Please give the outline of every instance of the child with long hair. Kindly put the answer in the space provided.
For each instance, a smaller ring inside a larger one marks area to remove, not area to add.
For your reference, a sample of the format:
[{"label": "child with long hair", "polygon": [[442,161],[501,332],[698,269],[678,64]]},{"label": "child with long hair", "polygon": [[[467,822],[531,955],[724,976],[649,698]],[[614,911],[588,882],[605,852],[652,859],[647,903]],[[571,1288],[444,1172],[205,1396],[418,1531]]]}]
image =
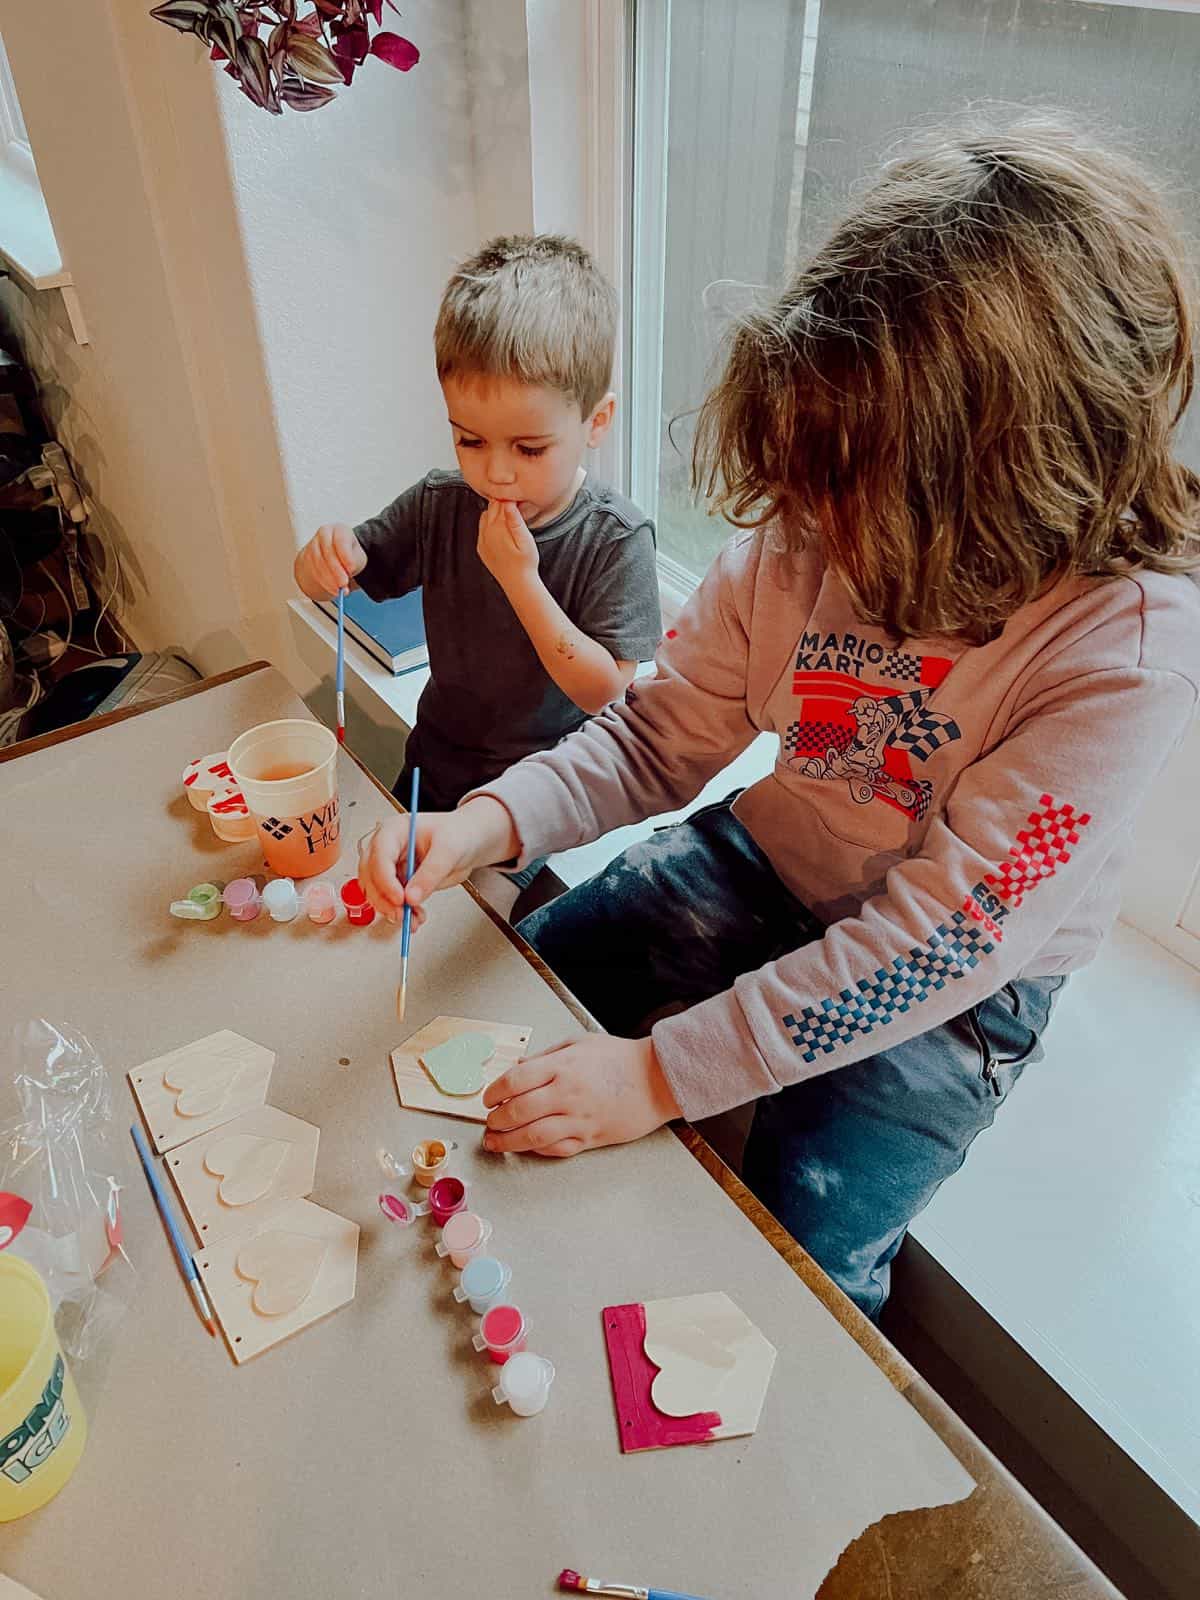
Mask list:
[{"label": "child with long hair", "polygon": [[779,737],[771,775],[628,850],[599,875],[528,918],[519,929],[608,1031],[527,1058],[489,1086],[488,1147],[560,1155],[641,1136],[679,1114],[694,1119],[757,1100],[743,1168],[748,1184],[867,1314],[878,1313],[902,1236],[1033,1059],[1066,976],[1090,961],[1115,917],[1134,815],[1189,723],[1200,678],[1200,597],[1184,570],[1198,564],[1198,480],[1171,456],[1172,433],[1193,389],[1192,316],[1182,251],[1152,183],[1134,165],[1059,123],[936,136],[894,163],[771,307],[748,316],[733,334],[723,375],[700,412],[696,482],[741,531],[726,544],[659,653],[655,675],[554,749],[528,758],[445,814],[420,819],[414,878],[401,882],[407,819],[389,821],[363,848],[362,877],[374,904],[390,916],[484,864],[562,850],[686,803],[763,730]]}]

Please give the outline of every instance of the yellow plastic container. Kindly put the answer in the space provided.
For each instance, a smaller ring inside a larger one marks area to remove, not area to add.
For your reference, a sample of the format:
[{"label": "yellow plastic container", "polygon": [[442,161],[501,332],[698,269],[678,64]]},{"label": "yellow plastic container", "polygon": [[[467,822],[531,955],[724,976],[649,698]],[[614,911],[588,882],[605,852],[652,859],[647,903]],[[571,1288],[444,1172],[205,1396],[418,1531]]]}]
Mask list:
[{"label": "yellow plastic container", "polygon": [[77,1464],[86,1442],[86,1420],[73,1380],[58,1343],[49,1294],[39,1274],[24,1261],[0,1251],[0,1522],[13,1520],[41,1507],[64,1486]]}]

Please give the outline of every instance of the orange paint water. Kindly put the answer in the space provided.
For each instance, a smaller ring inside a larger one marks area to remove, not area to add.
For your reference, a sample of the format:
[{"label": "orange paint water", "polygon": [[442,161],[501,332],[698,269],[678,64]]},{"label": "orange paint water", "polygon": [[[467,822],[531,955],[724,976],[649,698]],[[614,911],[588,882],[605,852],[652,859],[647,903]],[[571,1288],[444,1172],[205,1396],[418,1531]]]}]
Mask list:
[{"label": "orange paint water", "polygon": [[311,763],[285,763],[258,774],[257,779],[262,782],[271,782],[282,781],[302,776],[314,770]]},{"label": "orange paint water", "polygon": [[334,867],[339,857],[340,822],[338,812],[338,800],[335,796],[324,805],[299,817],[276,816],[268,819],[256,818],[259,842],[268,865],[278,874],[296,879],[312,877]]}]

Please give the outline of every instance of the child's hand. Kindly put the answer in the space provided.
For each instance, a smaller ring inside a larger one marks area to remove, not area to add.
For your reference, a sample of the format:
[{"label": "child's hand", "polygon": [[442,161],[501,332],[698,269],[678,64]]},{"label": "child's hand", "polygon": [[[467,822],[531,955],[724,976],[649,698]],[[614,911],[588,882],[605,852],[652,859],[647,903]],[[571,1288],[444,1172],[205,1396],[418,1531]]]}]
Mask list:
[{"label": "child's hand", "polygon": [[391,816],[363,839],[359,847],[358,877],[374,909],[390,920],[399,920],[406,902],[413,908],[414,925],[418,927],[425,921],[424,901],[434,892],[463,882],[478,867],[515,857],[520,847],[509,813],[499,802],[482,795],[451,813],[422,813],[418,818],[416,836],[416,869],[407,886],[401,878],[406,865],[409,816]]},{"label": "child's hand", "polygon": [[524,1059],[484,1089],[483,1100],[490,1110],[483,1146],[491,1151],[532,1151],[544,1156],[567,1157],[586,1149],[636,1140],[681,1114],[649,1039],[628,1040],[605,1035],[591,1035]]},{"label": "child's hand", "polygon": [[294,565],[294,574],[298,586],[305,595],[314,600],[330,600],[342,589],[348,589],[352,581],[366,566],[367,556],[351,527],[341,524],[323,525],[297,555]]},{"label": "child's hand", "polygon": [[515,583],[533,576],[538,571],[539,557],[536,543],[515,503],[508,501],[490,501],[480,518],[477,551],[483,564],[506,592]]}]

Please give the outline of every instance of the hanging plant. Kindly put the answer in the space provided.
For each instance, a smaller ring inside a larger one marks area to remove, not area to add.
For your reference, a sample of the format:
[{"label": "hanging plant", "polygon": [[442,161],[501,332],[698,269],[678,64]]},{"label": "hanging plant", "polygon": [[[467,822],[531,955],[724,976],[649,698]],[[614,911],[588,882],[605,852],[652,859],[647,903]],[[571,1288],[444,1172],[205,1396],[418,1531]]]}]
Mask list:
[{"label": "hanging plant", "polygon": [[410,41],[382,27],[384,0],[314,0],[314,9],[297,18],[297,0],[167,0],[149,14],[179,32],[196,34],[254,104],[276,115],[288,108],[298,111],[317,110],[335,97],[335,88],[350,84],[357,69],[371,56],[400,71],[408,71],[419,61],[419,51]]}]

